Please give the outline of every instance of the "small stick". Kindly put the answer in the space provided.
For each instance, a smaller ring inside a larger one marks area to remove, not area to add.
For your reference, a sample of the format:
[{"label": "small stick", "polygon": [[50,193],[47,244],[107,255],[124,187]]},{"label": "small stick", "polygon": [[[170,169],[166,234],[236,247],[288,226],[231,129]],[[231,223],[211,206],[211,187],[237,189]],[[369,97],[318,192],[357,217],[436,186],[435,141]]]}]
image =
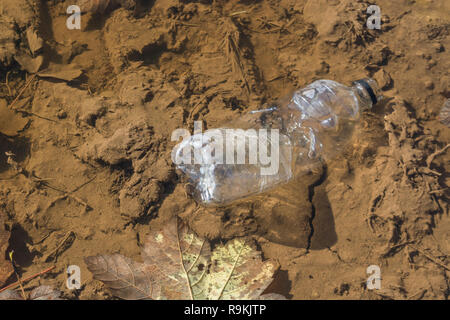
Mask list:
[{"label": "small stick", "polygon": [[245,10],[241,11],[238,11],[230,14],[229,16],[232,17],[233,16],[243,14],[248,12]]},{"label": "small stick", "polygon": [[37,117],[42,119],[45,120],[53,122],[57,122],[58,121],[48,118],[47,118],[38,114],[28,111],[21,109],[13,109],[17,112],[26,113],[24,114],[29,115]]},{"label": "small stick", "polygon": [[6,75],[5,84],[8,90],[9,94],[9,96],[12,96],[12,92],[10,86],[9,87],[9,82],[8,78],[10,73],[12,72],[10,71],[8,71]]},{"label": "small stick", "polygon": [[429,289],[421,289],[421,290],[407,298],[407,300],[411,300],[416,297],[418,296],[417,300],[421,299],[423,296],[428,290]]},{"label": "small stick", "polygon": [[450,146],[450,144],[447,144],[445,147],[440,150],[438,150],[430,155],[427,159],[426,162],[429,169],[431,165],[431,164],[435,157],[436,157],[444,153]]},{"label": "small stick", "polygon": [[35,77],[37,75],[32,75],[25,85],[24,86],[16,97],[11,103],[9,106],[10,109],[14,110],[13,107],[13,106],[18,100],[26,89],[30,84]]},{"label": "small stick", "polygon": [[[26,278],[21,280],[22,282],[22,283],[30,280],[46,273],[47,273],[55,268],[57,266],[52,266],[40,272],[30,276]],[[0,293],[12,287],[14,287],[20,284],[18,280],[17,282],[11,284],[1,289],[0,288]]]},{"label": "small stick", "polygon": [[422,250],[414,246],[408,245],[409,246],[415,250],[416,250],[423,255],[428,259],[436,264],[441,267],[449,271],[450,271],[450,268],[444,264],[440,262],[435,258],[429,255]]},{"label": "small stick", "polygon": [[190,27],[200,27],[199,25],[186,23],[178,21],[176,21],[177,24]]},{"label": "small stick", "polygon": [[66,191],[53,186],[45,182],[44,183],[45,186],[56,191],[63,193],[63,195],[57,197],[49,203],[46,210],[47,210],[54,205],[57,201],[62,200],[68,198],[70,198],[74,200],[85,207],[86,211],[92,208],[85,202],[79,198],[74,195],[73,194],[89,183],[96,179],[96,175],[94,177],[85,182],[71,191]]},{"label": "small stick", "polygon": [[17,271],[13,261],[13,257],[14,251],[11,251],[9,254],[9,258],[11,262],[14,272],[17,278],[17,282],[20,287],[23,299],[26,300],[27,300],[27,296],[26,296],[20,276]]},{"label": "small stick", "polygon": [[441,189],[429,191],[429,194],[434,194],[442,192],[448,189],[449,188],[443,188]]},{"label": "small stick", "polygon": [[194,117],[197,111],[198,107],[200,107],[202,103],[206,100],[207,100],[207,96],[203,96],[196,104],[191,110],[188,117],[188,120],[191,121],[193,117]]}]

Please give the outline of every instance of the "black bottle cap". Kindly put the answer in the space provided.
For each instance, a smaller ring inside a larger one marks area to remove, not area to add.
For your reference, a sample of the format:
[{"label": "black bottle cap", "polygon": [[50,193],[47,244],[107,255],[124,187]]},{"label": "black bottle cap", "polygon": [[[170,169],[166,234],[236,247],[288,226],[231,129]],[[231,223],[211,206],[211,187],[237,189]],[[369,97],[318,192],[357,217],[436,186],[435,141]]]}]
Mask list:
[{"label": "black bottle cap", "polygon": [[357,83],[364,87],[368,93],[373,104],[374,105],[378,102],[377,98],[372,88],[367,81],[366,81],[362,79],[360,80],[356,80],[355,83]]}]

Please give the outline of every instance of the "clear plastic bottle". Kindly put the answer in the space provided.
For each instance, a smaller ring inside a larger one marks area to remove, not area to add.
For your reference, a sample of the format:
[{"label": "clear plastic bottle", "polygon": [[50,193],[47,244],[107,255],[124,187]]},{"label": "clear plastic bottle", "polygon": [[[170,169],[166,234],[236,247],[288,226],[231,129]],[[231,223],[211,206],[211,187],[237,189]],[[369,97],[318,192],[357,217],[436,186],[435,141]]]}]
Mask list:
[{"label": "clear plastic bottle", "polygon": [[304,88],[296,91],[289,97],[270,109],[254,111],[243,117],[232,125],[217,129],[213,129],[187,137],[173,149],[172,157],[178,168],[188,176],[194,188],[193,194],[196,200],[206,205],[224,205],[234,200],[262,192],[299,175],[321,158],[330,159],[340,152],[349,139],[361,110],[369,110],[381,97],[376,81],[372,79],[356,80],[351,88],[330,80],[318,80]]}]

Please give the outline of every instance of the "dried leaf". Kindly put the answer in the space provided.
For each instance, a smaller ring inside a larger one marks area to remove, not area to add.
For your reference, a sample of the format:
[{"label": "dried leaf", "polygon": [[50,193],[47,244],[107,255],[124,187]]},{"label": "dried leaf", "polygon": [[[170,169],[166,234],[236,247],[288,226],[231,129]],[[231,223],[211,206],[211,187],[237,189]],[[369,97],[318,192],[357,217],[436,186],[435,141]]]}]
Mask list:
[{"label": "dried leaf", "polygon": [[42,78],[52,78],[67,81],[71,81],[81,76],[83,72],[83,71],[77,68],[69,66],[53,66],[50,68],[42,71],[38,73],[38,76]]},{"label": "dried leaf", "polygon": [[197,237],[186,225],[177,219],[167,225],[165,229],[151,233],[146,240],[142,253],[143,263],[136,263],[129,259],[120,255],[89,257],[85,259],[89,270],[94,274],[94,278],[104,282],[112,291],[115,296],[125,299],[141,299],[145,298],[158,299],[271,299],[279,298],[279,295],[261,295],[272,281],[272,277],[277,268],[277,264],[272,261],[262,261],[261,254],[242,239],[237,239],[230,241],[224,245],[219,245],[211,252],[210,244],[206,241]]},{"label": "dried leaf", "polygon": [[147,239],[142,252],[144,263],[155,266],[159,272],[163,287],[167,289],[162,292],[164,296],[157,299],[167,298],[170,299],[191,299],[195,298],[195,287],[206,273],[211,254],[210,246],[205,240],[199,239],[185,224],[175,221],[161,231],[150,234]]},{"label": "dried leaf", "polygon": [[20,294],[20,293],[14,290],[9,289],[2,292],[0,292],[0,300],[23,300],[23,298]]},{"label": "dried leaf", "polygon": [[38,36],[36,32],[33,28],[28,28],[26,32],[26,35],[29,47],[33,55],[37,52],[40,51],[43,47],[43,39]]},{"label": "dried leaf", "polygon": [[31,294],[30,292],[29,300],[61,300],[61,291],[57,290],[50,286],[44,285],[42,285],[32,290]]},{"label": "dried leaf", "polygon": [[137,263],[128,258],[118,254],[112,255],[101,255],[84,258],[88,268],[94,274],[94,278],[103,282],[109,287],[113,295],[123,299],[137,300],[148,299],[156,299],[160,293],[160,287],[153,277],[152,273],[153,269],[151,266],[147,266],[141,263]]},{"label": "dried leaf", "polygon": [[26,54],[17,54],[14,58],[20,65],[23,69],[32,74],[38,72],[42,65],[44,61],[44,60],[43,56],[38,56],[34,58]]},{"label": "dried leaf", "polygon": [[[60,296],[61,296],[61,291],[57,290],[50,286],[42,285],[41,286],[34,288],[31,292],[28,300],[62,300]],[[9,289],[0,293],[0,300],[24,300],[22,296],[18,291]]]},{"label": "dried leaf", "polygon": [[6,220],[4,214],[0,209],[0,286],[2,286],[5,282],[11,275],[13,272],[13,268],[11,262],[5,259],[6,253],[7,247],[8,249],[9,243],[10,233],[5,230],[4,224]]},{"label": "dried leaf", "polygon": [[211,269],[203,281],[203,286],[206,291],[201,298],[230,300],[239,299],[257,299],[273,280],[272,277],[278,265],[272,261],[263,262],[260,253],[240,239],[235,239],[224,245],[219,246],[213,251]]},{"label": "dried leaf", "polygon": [[9,136],[14,136],[18,134],[22,130],[25,128],[29,121],[29,119],[23,117],[8,108],[5,100],[0,99],[0,133]]}]

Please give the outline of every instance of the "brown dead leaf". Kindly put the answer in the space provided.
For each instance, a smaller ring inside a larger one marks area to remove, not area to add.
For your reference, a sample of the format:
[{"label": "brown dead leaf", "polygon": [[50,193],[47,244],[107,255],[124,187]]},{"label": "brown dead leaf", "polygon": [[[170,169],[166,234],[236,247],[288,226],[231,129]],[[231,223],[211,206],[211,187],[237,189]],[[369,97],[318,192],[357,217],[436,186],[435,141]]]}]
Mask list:
[{"label": "brown dead leaf", "polygon": [[35,28],[28,28],[26,32],[26,35],[29,47],[33,55],[39,51],[43,48],[43,39],[39,37],[34,29]]},{"label": "brown dead leaf", "polygon": [[158,299],[161,290],[160,287],[153,277],[153,267],[140,263],[135,262],[128,258],[119,254],[101,255],[88,257],[84,259],[89,269],[94,275],[94,278],[106,284],[114,295],[123,299],[135,300]]},{"label": "brown dead leaf", "polygon": [[29,121],[29,119],[23,117],[7,107],[7,104],[5,100],[0,99],[0,133],[9,136],[14,136],[18,134],[22,130],[25,128]]},{"label": "brown dead leaf", "polygon": [[60,80],[69,81],[71,81],[81,76],[83,72],[82,70],[72,67],[67,66],[69,67],[57,68],[55,67],[50,69],[42,70],[44,71],[38,73],[38,76],[42,78],[52,78]]},{"label": "brown dead leaf", "polygon": [[[62,300],[60,296],[61,292],[57,290],[50,286],[45,285],[41,285],[41,286],[34,288],[31,292],[27,300]],[[22,296],[18,291],[10,289],[0,293],[0,300],[25,300]]]},{"label": "brown dead leaf", "polygon": [[42,66],[44,60],[43,56],[38,56],[34,58],[26,54],[17,54],[14,58],[19,64],[23,69],[32,74],[38,72]]},{"label": "brown dead leaf", "polygon": [[235,239],[223,245],[216,246],[213,251],[207,241],[196,236],[191,229],[179,219],[175,219],[160,231],[152,231],[146,240],[142,252],[144,263],[136,263],[130,259],[117,254],[113,255],[101,255],[84,259],[89,270],[94,274],[94,278],[103,282],[109,287],[114,295],[123,299],[180,299],[203,300],[257,299],[280,299],[285,297],[275,294],[261,295],[271,282],[278,265],[272,261],[262,261],[261,253],[242,239]]}]

